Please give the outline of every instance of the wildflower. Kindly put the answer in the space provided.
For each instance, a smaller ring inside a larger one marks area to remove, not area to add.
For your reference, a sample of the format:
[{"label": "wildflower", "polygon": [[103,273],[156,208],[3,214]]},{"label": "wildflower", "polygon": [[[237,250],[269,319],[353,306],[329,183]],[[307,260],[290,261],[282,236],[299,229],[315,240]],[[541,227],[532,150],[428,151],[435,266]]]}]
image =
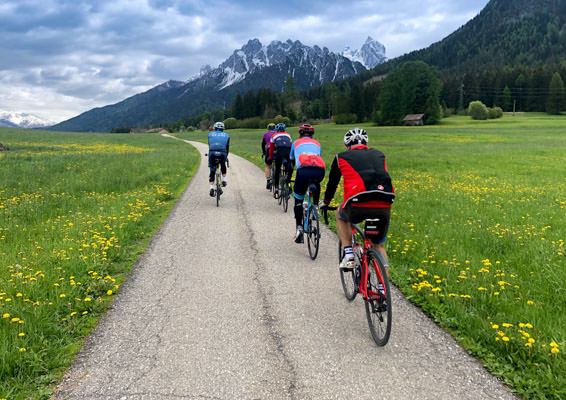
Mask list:
[{"label": "wildflower", "polygon": [[107,293],[108,297],[109,296],[113,294],[113,291],[112,290],[108,290]]},{"label": "wildflower", "polygon": [[2,318],[6,319],[10,317],[10,314],[8,313],[4,313],[2,316]]},{"label": "wildflower", "polygon": [[532,305],[535,303],[531,300],[528,300],[527,303],[527,305]]},{"label": "wildflower", "polygon": [[504,336],[502,338],[503,341],[508,342],[510,339],[508,337]]},{"label": "wildflower", "polygon": [[25,335],[25,333],[23,332],[21,332],[17,335],[20,337],[24,337]]},{"label": "wildflower", "polygon": [[23,347],[18,349],[20,350],[18,351],[22,352],[26,352],[27,351],[26,348]]},{"label": "wildflower", "polygon": [[556,354],[560,352],[560,351],[557,347],[553,347],[551,350],[552,355],[553,354]]}]

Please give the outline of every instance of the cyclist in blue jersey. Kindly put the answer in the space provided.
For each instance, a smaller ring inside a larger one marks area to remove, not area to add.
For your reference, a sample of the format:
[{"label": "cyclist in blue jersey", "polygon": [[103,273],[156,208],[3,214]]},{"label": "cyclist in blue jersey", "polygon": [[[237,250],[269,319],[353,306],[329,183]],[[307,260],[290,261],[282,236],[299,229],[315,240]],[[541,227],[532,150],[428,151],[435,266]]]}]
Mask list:
[{"label": "cyclist in blue jersey", "polygon": [[290,180],[291,176],[292,170],[289,164],[289,152],[290,154],[292,140],[290,135],[286,131],[286,125],[282,123],[278,123],[275,128],[276,132],[270,137],[269,158],[270,162],[275,162],[275,171],[273,179],[274,189],[274,198],[278,198],[279,194],[279,182],[282,164],[287,163],[287,174],[286,179]]},{"label": "cyclist in blue jersey", "polygon": [[223,122],[216,122],[213,126],[214,130],[208,134],[208,139],[209,151],[208,153],[210,173],[209,179],[210,189],[210,196],[215,197],[215,190],[214,181],[216,170],[216,161],[219,161],[222,174],[222,185],[224,188],[227,184],[226,175],[227,170],[226,165],[227,158],[229,153],[230,137],[226,132],[224,132],[225,127]]},{"label": "cyclist in blue jersey", "polygon": [[292,145],[290,155],[290,159],[296,166],[296,173],[294,187],[294,195],[295,201],[294,210],[294,214],[296,222],[296,228],[295,243],[304,243],[303,214],[303,200],[310,184],[313,183],[317,186],[313,194],[313,204],[318,204],[320,192],[320,182],[324,179],[325,173],[325,164],[321,156],[321,148],[320,143],[312,138],[314,134],[314,128],[309,124],[303,124],[299,129],[300,138],[295,141]]}]

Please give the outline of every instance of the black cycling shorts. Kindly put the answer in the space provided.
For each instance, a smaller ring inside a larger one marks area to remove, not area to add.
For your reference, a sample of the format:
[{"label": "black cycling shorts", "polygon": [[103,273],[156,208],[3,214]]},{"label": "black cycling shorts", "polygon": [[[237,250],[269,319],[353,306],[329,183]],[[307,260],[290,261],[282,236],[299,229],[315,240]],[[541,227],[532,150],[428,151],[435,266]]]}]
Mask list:
[{"label": "black cycling shorts", "polygon": [[380,244],[386,240],[390,219],[390,208],[357,207],[354,207],[349,205],[343,208],[341,205],[338,211],[338,217],[343,221],[355,224],[358,224],[365,220],[376,220],[377,230],[370,232],[366,232],[367,236],[373,243]]}]

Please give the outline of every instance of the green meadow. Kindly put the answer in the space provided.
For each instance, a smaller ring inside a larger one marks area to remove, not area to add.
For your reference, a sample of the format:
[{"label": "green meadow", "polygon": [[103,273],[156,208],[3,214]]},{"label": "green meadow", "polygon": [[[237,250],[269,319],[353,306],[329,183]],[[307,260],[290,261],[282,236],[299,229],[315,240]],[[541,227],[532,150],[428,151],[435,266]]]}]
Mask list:
[{"label": "green meadow", "polygon": [[[473,121],[467,117],[450,117],[437,126],[415,127],[377,127],[365,125],[370,138],[370,145],[384,151],[397,194],[387,244],[392,266],[392,280],[412,302],[416,303],[496,375],[501,377],[515,392],[527,399],[566,399],[566,117],[540,114],[505,115],[501,120]],[[260,143],[263,131],[231,131],[231,151],[246,157],[262,168]],[[342,138],[347,126],[324,125],[316,127],[315,138],[321,142],[328,168],[335,154],[343,150]],[[184,133],[182,138],[206,141],[206,133]],[[287,130],[296,138],[298,129],[294,127]],[[404,318],[394,310],[394,320]]]},{"label": "green meadow", "polygon": [[78,134],[31,131],[0,128],[0,142],[11,150],[0,152],[0,399],[37,399],[48,398],[55,384],[80,348],[85,335],[91,331],[116,294],[130,269],[166,216],[198,167],[199,156],[194,148],[155,135]]}]

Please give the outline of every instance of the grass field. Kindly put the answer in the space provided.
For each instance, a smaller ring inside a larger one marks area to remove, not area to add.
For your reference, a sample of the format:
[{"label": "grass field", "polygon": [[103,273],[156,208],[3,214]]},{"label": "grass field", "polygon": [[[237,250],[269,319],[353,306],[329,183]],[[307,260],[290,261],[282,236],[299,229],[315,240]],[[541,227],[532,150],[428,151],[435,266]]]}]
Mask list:
[{"label": "grass field", "polygon": [[154,135],[75,134],[28,131],[0,128],[0,143],[12,150],[0,152],[0,399],[48,399],[54,385],[81,346],[83,337],[92,329],[119,289],[122,282],[136,260],[160,225],[198,166],[199,156],[192,147]]},{"label": "grass field", "polygon": [[[474,121],[464,117],[451,117],[438,126],[413,128],[366,126],[371,145],[385,152],[397,195],[387,244],[392,266],[392,279],[408,298],[419,305],[473,354],[525,399],[566,399],[566,117],[553,117],[541,114],[505,115],[502,120]],[[244,156],[261,167],[260,146],[262,131],[232,131],[231,151]],[[317,127],[316,137],[322,144],[327,167],[336,153],[343,150],[342,138],[347,126],[326,125]],[[186,133],[183,138],[205,141],[207,135],[200,133]],[[288,130],[296,139],[297,127]],[[404,317],[394,313],[394,319]]]}]

